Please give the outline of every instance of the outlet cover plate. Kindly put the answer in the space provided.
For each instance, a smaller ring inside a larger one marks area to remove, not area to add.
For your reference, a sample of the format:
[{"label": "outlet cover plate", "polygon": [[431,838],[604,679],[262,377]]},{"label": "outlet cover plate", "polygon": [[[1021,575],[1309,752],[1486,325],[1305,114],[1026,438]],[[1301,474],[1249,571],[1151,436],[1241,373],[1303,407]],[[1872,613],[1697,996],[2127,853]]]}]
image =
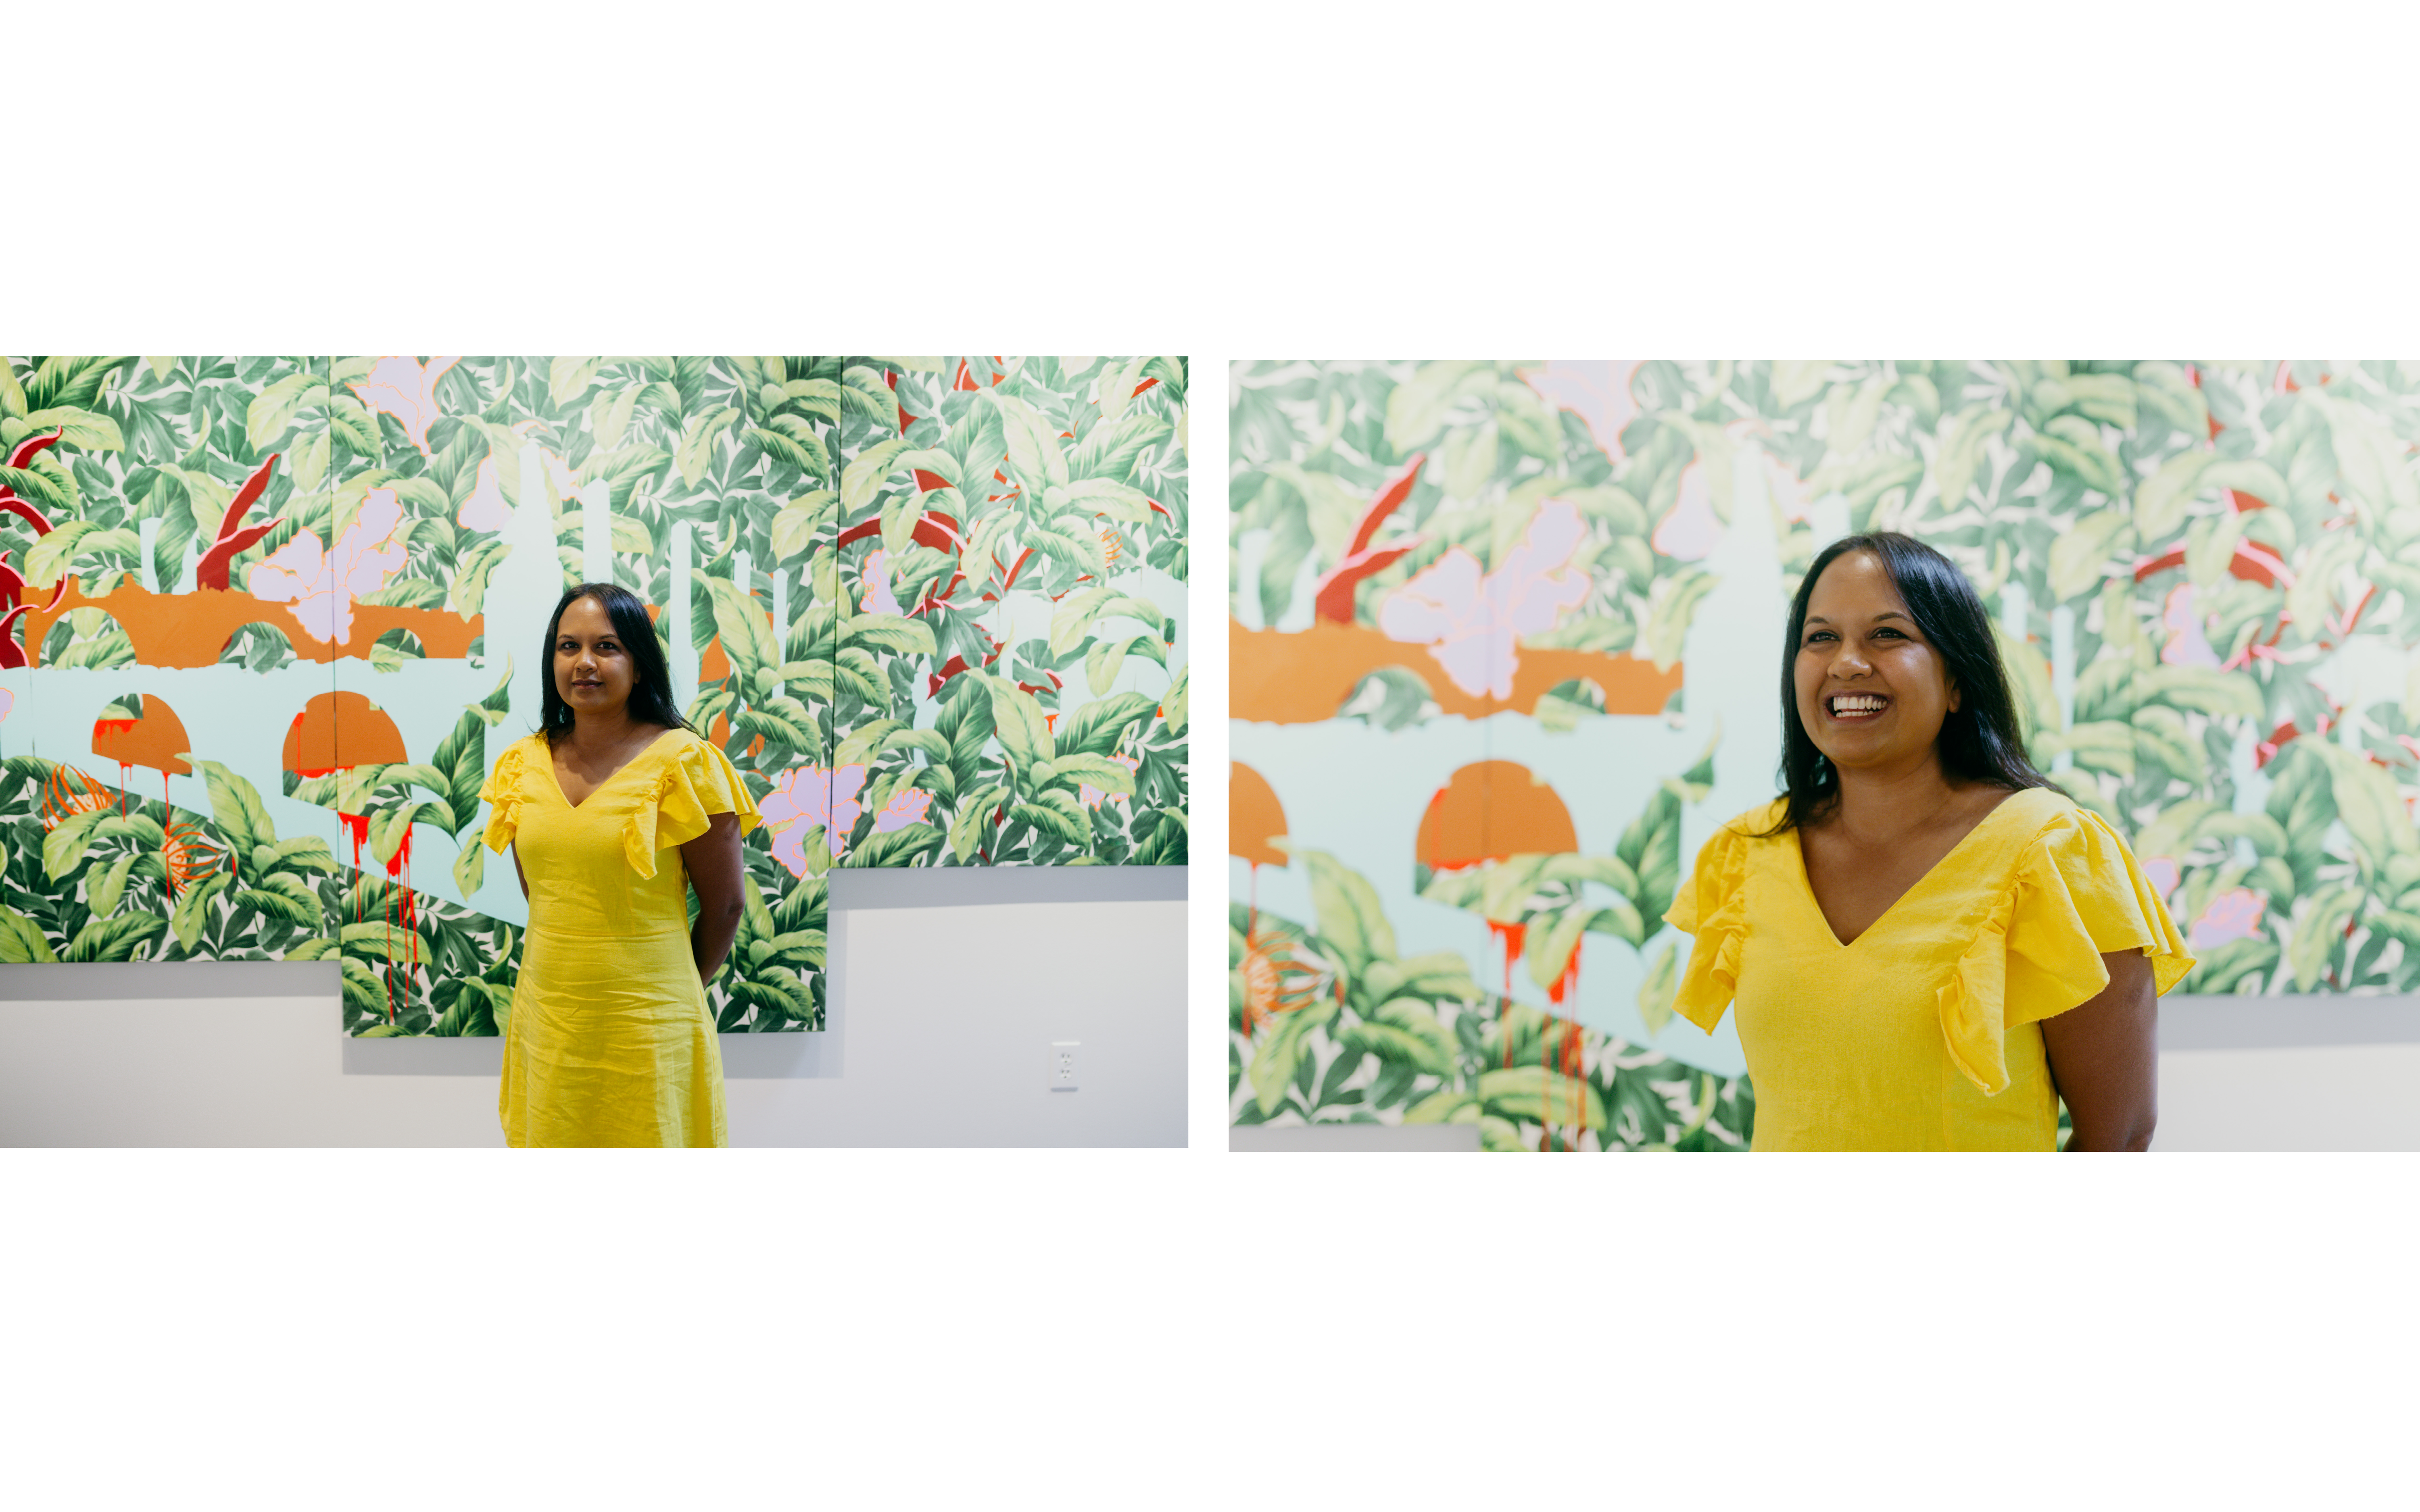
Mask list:
[{"label": "outlet cover plate", "polygon": [[1078,1089],[1079,1083],[1079,1062],[1080,1041],[1052,1041],[1049,1046],[1047,1087],[1054,1091]]}]

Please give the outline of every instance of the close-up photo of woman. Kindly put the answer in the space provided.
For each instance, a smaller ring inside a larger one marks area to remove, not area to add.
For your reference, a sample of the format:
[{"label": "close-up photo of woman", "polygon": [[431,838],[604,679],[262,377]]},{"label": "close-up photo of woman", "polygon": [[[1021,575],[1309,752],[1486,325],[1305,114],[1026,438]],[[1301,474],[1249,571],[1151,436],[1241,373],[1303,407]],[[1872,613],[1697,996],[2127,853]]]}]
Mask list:
[{"label": "close-up photo of woman", "polygon": [[1902,534],[1844,537],[1817,555],[1794,598],[1782,678],[1785,795],[1725,825],[1700,854],[1667,918],[1695,938],[1674,1011],[1709,1032],[1730,1007],[1758,1095],[1756,1149],[2055,1149],[2063,1099],[2073,1125],[2067,1149],[2147,1149],[2156,1120],[2156,996],[2195,964],[2159,897],[2108,822],[2076,804],[2029,764],[1987,613],[1966,577],[1940,552]]},{"label": "close-up photo of woman", "polygon": [[2420,366],[2381,362],[1858,361],[1261,361],[1233,364],[1228,1035],[1231,1149],[1519,1152],[2401,1149],[2420,1140],[2420,1109],[2392,1089],[2420,1065],[2419,581],[2396,558],[2420,512]]}]

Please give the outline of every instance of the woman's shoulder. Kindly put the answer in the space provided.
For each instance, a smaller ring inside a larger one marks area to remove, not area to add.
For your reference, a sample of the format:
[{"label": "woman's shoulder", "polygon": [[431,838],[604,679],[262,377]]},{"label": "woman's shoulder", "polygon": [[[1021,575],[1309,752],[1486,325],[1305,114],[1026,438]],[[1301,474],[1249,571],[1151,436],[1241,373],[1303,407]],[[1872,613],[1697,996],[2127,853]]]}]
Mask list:
[{"label": "woman's shoulder", "polygon": [[728,759],[721,747],[696,731],[686,727],[672,727],[659,733],[637,759],[659,767],[687,765],[692,768],[727,764]]},{"label": "woman's shoulder", "polygon": [[1777,797],[1737,814],[1720,826],[1716,838],[1725,841],[1753,843],[1779,839],[1777,828],[1788,812],[1788,799]]},{"label": "woman's shoulder", "polygon": [[2022,789],[2006,796],[1986,817],[1987,822],[1996,822],[2020,849],[2033,849],[2081,837],[2118,836],[2108,821],[2055,786]]},{"label": "woman's shoulder", "polygon": [[736,792],[743,802],[746,798],[745,779],[721,745],[690,728],[674,727],[661,733],[632,764],[644,764],[646,769],[658,775],[664,792],[675,787],[706,791],[726,796]]},{"label": "woman's shoulder", "polygon": [[499,773],[513,774],[529,767],[549,765],[551,762],[551,749],[543,733],[531,733],[512,742],[499,755],[494,764]]}]

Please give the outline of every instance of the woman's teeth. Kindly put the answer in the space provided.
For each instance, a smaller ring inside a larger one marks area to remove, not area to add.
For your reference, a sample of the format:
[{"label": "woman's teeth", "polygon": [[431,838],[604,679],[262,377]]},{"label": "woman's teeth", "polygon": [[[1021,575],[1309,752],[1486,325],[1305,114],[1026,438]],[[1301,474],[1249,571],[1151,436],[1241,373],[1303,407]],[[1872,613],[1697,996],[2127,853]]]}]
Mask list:
[{"label": "woman's teeth", "polygon": [[1879,713],[1887,702],[1881,697],[1869,695],[1837,695],[1829,701],[1830,711],[1835,718],[1853,718],[1868,717]]}]

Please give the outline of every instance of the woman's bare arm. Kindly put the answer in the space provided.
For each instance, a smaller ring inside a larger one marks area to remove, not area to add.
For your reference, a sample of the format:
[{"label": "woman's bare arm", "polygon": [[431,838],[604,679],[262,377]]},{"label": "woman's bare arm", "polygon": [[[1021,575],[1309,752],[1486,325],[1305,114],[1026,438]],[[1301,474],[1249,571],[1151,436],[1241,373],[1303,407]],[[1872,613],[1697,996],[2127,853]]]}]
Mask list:
[{"label": "woman's bare arm", "polygon": [[529,895],[529,888],[525,872],[522,869],[518,853],[518,844],[516,840],[510,846],[514,865],[520,888],[526,901]]},{"label": "woman's bare arm", "polygon": [[2066,1149],[2072,1150],[2143,1150],[2149,1149],[2156,1120],[2157,1049],[2157,1001],[2150,964],[2143,952],[2131,950],[2102,955],[2111,980],[2102,992],[2077,1008],[2042,1021],[2041,1028],[2053,1080],[2070,1113],[2073,1130]]},{"label": "woman's bare arm", "polygon": [[699,899],[700,912],[691,933],[693,957],[702,981],[710,980],[729,952],[744,912],[742,888],[747,885],[739,824],[736,813],[724,812],[710,815],[708,833],[679,847],[684,865]]}]

